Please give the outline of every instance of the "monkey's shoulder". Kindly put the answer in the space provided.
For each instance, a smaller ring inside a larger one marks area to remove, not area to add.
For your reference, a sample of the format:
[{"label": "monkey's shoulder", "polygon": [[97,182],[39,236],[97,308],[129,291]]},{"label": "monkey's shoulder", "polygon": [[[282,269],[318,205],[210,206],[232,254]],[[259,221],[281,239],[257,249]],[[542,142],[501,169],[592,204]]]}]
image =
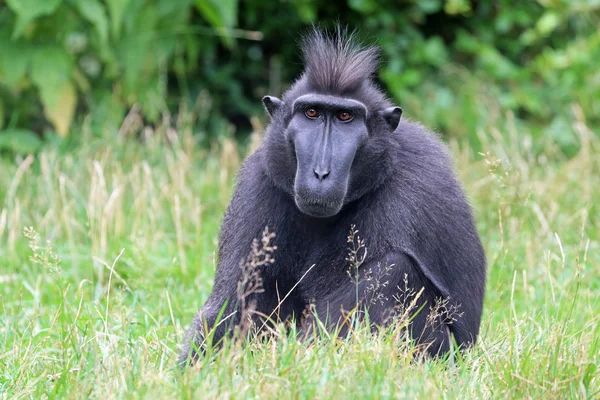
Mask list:
[{"label": "monkey's shoulder", "polygon": [[260,148],[245,159],[237,175],[234,192],[226,211],[223,224],[229,230],[233,232],[242,229],[248,229],[254,232],[257,229],[261,229],[282,215],[289,214],[291,202],[283,191],[278,189],[267,175],[264,166]]},{"label": "monkey's shoulder", "polygon": [[435,235],[453,225],[457,231],[474,232],[470,207],[462,186],[456,175],[450,155],[445,144],[439,135],[418,123],[410,121],[403,121],[393,135],[394,144],[391,156],[391,172],[387,181],[375,192],[366,196],[365,206],[369,211],[372,220],[376,221],[379,227],[386,225],[386,229],[398,230],[404,234],[408,232],[425,236]]},{"label": "monkey's shoulder", "polygon": [[398,145],[404,159],[412,159],[415,161],[425,161],[429,163],[444,164],[451,169],[451,159],[446,145],[439,134],[417,122],[409,120],[403,120],[399,125],[392,138]]}]

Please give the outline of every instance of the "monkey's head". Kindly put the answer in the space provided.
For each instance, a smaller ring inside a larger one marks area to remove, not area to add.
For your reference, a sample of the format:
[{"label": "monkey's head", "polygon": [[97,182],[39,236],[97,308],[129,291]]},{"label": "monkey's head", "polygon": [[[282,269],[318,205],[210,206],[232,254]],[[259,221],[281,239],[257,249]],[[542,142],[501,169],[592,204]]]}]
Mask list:
[{"label": "monkey's head", "polygon": [[391,106],[371,80],[377,65],[377,49],[370,47],[362,47],[356,44],[352,36],[338,28],[335,34],[329,35],[316,30],[306,37],[302,46],[306,68],[302,76],[284,95],[283,100],[270,96],[264,96],[263,102],[272,119],[266,142],[267,172],[277,185],[292,195],[296,205],[302,213],[315,217],[326,218],[338,214],[345,204],[360,197],[377,186],[385,179],[387,166],[387,150],[385,136],[393,133],[399,124],[402,113],[401,108]]}]

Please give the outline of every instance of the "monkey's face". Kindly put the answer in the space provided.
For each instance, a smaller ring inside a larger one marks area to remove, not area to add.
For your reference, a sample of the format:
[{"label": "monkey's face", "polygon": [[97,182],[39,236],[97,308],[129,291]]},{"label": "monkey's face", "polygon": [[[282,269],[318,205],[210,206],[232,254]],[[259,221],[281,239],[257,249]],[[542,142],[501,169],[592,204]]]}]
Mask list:
[{"label": "monkey's face", "polygon": [[294,149],[297,163],[294,186],[294,200],[299,210],[307,215],[324,218],[337,214],[345,203],[352,167],[357,151],[368,138],[367,120],[367,109],[362,103],[355,100],[325,95],[310,94],[299,97],[292,105],[292,116],[287,131],[287,137]]},{"label": "monkey's face", "polygon": [[[288,120],[285,127],[281,127],[284,132],[284,137],[277,137],[277,146],[289,146],[290,154],[295,160],[288,162],[283,160],[285,151],[272,153],[271,175],[278,179],[281,186],[293,196],[296,205],[301,212],[310,216],[324,218],[337,215],[346,202],[359,198],[362,188],[370,184],[363,181],[369,164],[378,165],[368,151],[370,135],[367,126],[368,118],[384,121],[387,131],[394,132],[398,126],[402,113],[401,107],[390,107],[368,113],[367,107],[361,102],[353,99],[321,94],[307,94],[298,97],[288,109],[282,100],[272,96],[265,96],[262,101],[271,117],[282,116],[284,111],[289,118],[278,118],[276,123],[281,124]],[[289,185],[293,176],[293,186]],[[349,187],[353,187],[351,194]],[[377,175],[378,171],[372,171]],[[373,125],[371,120],[369,126]]]}]

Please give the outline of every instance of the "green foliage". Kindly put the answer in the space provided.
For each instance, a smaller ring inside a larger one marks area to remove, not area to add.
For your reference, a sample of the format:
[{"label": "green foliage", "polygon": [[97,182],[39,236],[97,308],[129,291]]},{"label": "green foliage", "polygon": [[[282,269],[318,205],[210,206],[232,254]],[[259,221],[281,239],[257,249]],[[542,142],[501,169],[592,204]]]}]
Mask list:
[{"label": "green foliage", "polygon": [[227,34],[226,28],[230,29],[235,27],[237,23],[238,0],[197,0],[195,3],[196,8],[211,25],[219,29],[224,44],[230,49],[233,45],[233,41],[230,35]]},{"label": "green foliage", "polygon": [[600,81],[596,66],[600,64],[600,3],[592,0],[532,2],[448,0],[400,1],[348,0],[344,3],[258,1],[249,3],[230,0],[12,0],[0,9],[0,97],[4,111],[4,126],[41,132],[50,129],[65,137],[73,120],[89,115],[98,128],[115,130],[133,105],[140,105],[145,122],[154,125],[166,115],[177,112],[182,102],[193,108],[199,96],[212,103],[209,132],[221,132],[224,120],[246,133],[250,129],[249,116],[262,114],[259,98],[267,93],[280,94],[301,71],[296,38],[315,21],[331,26],[336,20],[357,28],[367,41],[380,43],[384,52],[380,79],[408,117],[419,120],[451,136],[468,137],[472,145],[479,145],[478,133],[490,114],[526,125],[540,135],[552,136],[566,151],[573,153],[578,145],[572,126],[572,105],[581,106],[594,128],[599,124]]},{"label": "green foliage", "polygon": [[3,150],[12,151],[20,153],[32,153],[38,151],[42,144],[41,139],[32,131],[24,129],[5,129],[0,136],[0,151]]},{"label": "green foliage", "polygon": [[[188,66],[195,63],[188,55],[187,42],[181,40],[181,33],[188,27],[192,1],[182,0],[165,2],[132,0],[107,1],[91,0],[30,0],[26,2],[13,0],[0,9],[0,85],[1,94],[11,119],[11,125],[41,131],[51,127],[61,136],[67,136],[76,109],[83,113],[91,113],[98,121],[118,123],[131,105],[139,103],[150,121],[156,121],[166,108],[167,76],[174,62],[178,62],[180,73],[188,73]],[[104,111],[108,102],[113,103],[118,112],[112,115]],[[103,111],[95,114],[96,108]]]}]

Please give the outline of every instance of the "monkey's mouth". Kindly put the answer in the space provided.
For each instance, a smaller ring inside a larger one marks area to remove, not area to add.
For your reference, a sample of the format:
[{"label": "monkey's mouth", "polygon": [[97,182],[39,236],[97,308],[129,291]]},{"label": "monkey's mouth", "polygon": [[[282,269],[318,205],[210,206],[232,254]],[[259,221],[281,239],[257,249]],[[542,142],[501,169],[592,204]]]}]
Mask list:
[{"label": "monkey's mouth", "polygon": [[306,198],[297,194],[294,197],[297,208],[303,213],[312,217],[323,218],[331,217],[337,214],[342,209],[342,201],[333,201],[324,199]]}]

